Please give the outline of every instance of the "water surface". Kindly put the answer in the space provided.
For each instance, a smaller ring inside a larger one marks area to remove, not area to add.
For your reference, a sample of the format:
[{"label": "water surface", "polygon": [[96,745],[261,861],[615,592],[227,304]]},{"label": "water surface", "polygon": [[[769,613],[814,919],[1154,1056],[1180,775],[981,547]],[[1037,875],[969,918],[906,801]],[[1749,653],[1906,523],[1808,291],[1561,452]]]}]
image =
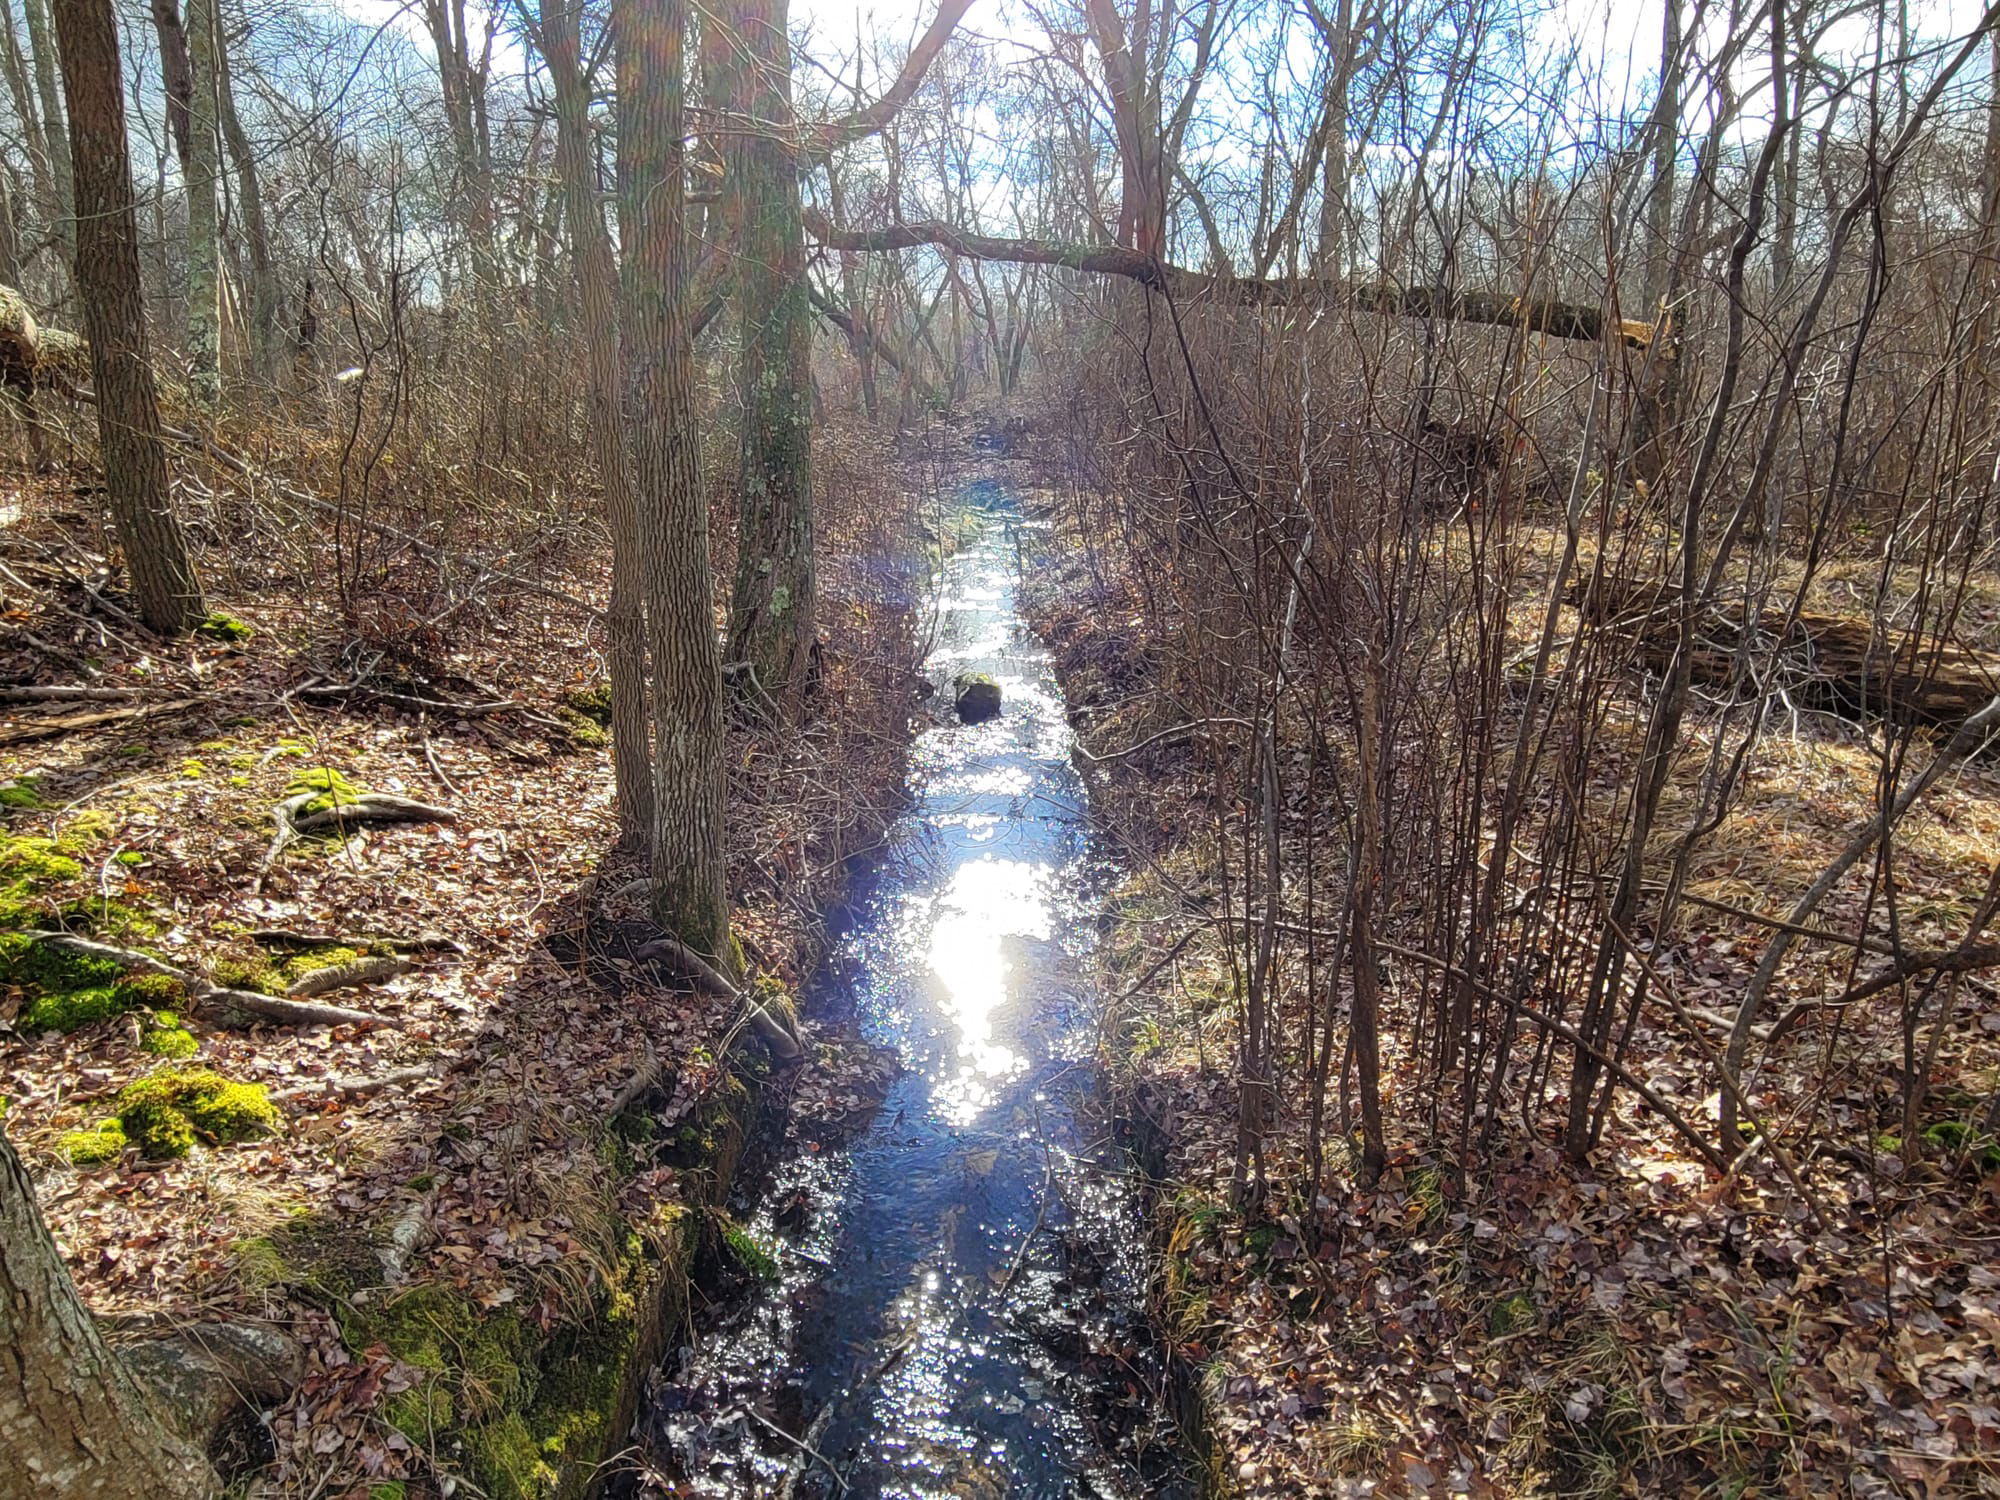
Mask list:
[{"label": "water surface", "polygon": [[1143,1225],[1094,1107],[1093,1019],[1083,988],[1104,869],[1092,852],[1062,704],[1045,652],[1022,623],[1016,604],[1018,518],[989,485],[984,526],[942,576],[929,673],[949,703],[950,678],[965,671],[989,673],[1003,688],[1003,716],[980,726],[938,720],[914,744],[909,804],[808,1007],[896,1050],[906,1070],[867,1129],[843,1146],[781,1162],[745,1221],[779,1259],[781,1280],[712,1318],[708,1333],[661,1369],[641,1432],[656,1467],[679,1476],[681,1492],[715,1496],[1166,1497],[1184,1493],[1153,1392],[1157,1368],[1143,1334]]}]

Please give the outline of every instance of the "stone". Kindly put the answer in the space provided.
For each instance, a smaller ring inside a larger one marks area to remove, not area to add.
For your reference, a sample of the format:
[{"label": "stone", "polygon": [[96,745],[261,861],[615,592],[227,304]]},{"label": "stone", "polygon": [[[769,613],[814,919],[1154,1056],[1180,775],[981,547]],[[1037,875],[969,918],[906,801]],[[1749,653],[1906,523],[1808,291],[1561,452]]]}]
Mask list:
[{"label": "stone", "polygon": [[1000,686],[986,674],[967,673],[954,678],[955,706],[960,719],[963,723],[977,723],[992,719],[1001,713],[1002,701]]}]

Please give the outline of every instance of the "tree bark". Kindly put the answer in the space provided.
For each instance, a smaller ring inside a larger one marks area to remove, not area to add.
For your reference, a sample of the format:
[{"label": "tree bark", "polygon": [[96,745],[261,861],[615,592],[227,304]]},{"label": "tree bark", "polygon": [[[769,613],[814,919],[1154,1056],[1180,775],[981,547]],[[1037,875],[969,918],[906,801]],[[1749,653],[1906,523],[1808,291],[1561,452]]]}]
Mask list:
[{"label": "tree bark", "polygon": [[597,167],[590,135],[588,86],[581,66],[579,12],[572,0],[541,0],[542,48],[551,74],[557,124],[557,152],[586,346],[589,424],[614,549],[607,625],[615,791],[621,839],[643,842],[653,822],[652,753],[650,749],[641,542],[634,501],[631,457],[619,404],[619,339],[616,297],[617,271],[597,194]]},{"label": "tree bark", "polygon": [[44,231],[52,234],[64,211],[55,188],[49,146],[32,86],[27,59],[22,51],[11,4],[0,0],[0,70],[4,70],[9,95],[24,135],[38,218]]},{"label": "tree bark", "polygon": [[236,177],[237,191],[250,268],[252,334],[261,378],[274,384],[278,377],[277,359],[281,344],[279,296],[255,155],[237,113],[226,38],[218,24],[216,51],[217,110],[221,133]]},{"label": "tree bark", "polygon": [[738,379],[741,416],[737,561],[730,613],[728,659],[749,664],[763,690],[789,713],[805,681],[814,636],[816,599],[811,478],[810,362],[812,314],[807,283],[799,180],[787,139],[792,132],[791,66],[786,0],[726,0],[711,31],[711,77],[730,115],[747,122],[728,139],[724,216],[736,233],[735,296],[740,328]]},{"label": "tree bark", "polygon": [[55,16],[74,153],[77,245],[75,270],[96,387],[101,453],[113,523],[122,546],[138,611],[150,628],[167,635],[197,624],[208,613],[190,552],[171,505],[142,293],[116,26],[110,0],[57,0]]},{"label": "tree bark", "polygon": [[684,170],[684,82],[687,0],[613,0],[612,21],[620,112],[618,152],[623,268],[624,407],[632,454],[636,510],[643,543],[648,638],[653,676],[655,804],[652,844],[655,917],[663,928],[720,967],[728,968],[728,913],[723,846],[722,689],[709,562],[709,524],[699,477],[688,326]]},{"label": "tree bark", "polygon": [[218,239],[217,186],[220,169],[216,98],[217,19],[214,0],[188,0],[187,19],[191,86],[184,176],[188,221],[187,347],[190,391],[198,410],[212,414],[220,397],[219,243]]},{"label": "tree bark", "polygon": [[60,1500],[200,1500],[220,1488],[202,1455],[168,1429],[148,1396],[104,1342],[79,1297],[36,1205],[32,1186],[10,1142],[0,1134],[0,1349],[0,1443],[15,1479],[35,1495]]},{"label": "tree bark", "polygon": [[190,106],[194,89],[193,70],[186,33],[176,0],[151,0],[150,10],[161,55],[161,71],[167,121],[178,159],[185,170],[190,156]]},{"label": "tree bark", "polygon": [[46,0],[22,0],[33,59],[36,89],[40,99],[42,128],[54,186],[57,217],[51,225],[59,243],[73,253],[76,242],[74,191],[70,140],[57,79],[56,59],[58,43],[52,34]]}]

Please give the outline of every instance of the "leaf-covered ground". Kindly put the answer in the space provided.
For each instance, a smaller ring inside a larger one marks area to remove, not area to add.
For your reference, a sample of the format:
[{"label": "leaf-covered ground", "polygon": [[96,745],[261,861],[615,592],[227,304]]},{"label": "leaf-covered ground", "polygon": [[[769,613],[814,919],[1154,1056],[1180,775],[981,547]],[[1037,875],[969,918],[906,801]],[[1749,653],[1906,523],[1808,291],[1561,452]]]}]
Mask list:
[{"label": "leaf-covered ground", "polygon": [[[1451,1133],[1426,1128],[1434,1103],[1410,1053],[1411,1011],[1393,965],[1385,1001],[1384,1091],[1393,1159],[1373,1186],[1360,1184],[1333,1123],[1320,1187],[1307,1185],[1304,1086],[1293,1074],[1279,1091],[1267,1197],[1252,1210],[1231,1206],[1238,1106],[1232,967],[1205,907],[1221,891],[1216,832],[1236,825],[1182,736],[1154,735],[1189,715],[1161,691],[1168,642],[1147,637],[1136,583],[1087,571],[1079,539],[1057,535],[1039,553],[1028,598],[1095,754],[1119,753],[1090,774],[1095,811],[1123,847],[1130,878],[1114,897],[1105,988],[1124,1002],[1110,1021],[1134,1110],[1165,1137],[1155,1314],[1207,1395],[1219,1479],[1245,1495],[1970,1495],[2000,1491],[2000,1178],[1985,1147],[2000,1075],[2000,998],[1986,979],[1970,979],[1938,1048],[1922,1153],[1903,1149],[1894,1107],[1902,1037],[1895,1001],[1806,1019],[1769,1060],[1752,1092],[1827,1221],[1820,1225],[1770,1152],[1752,1152],[1730,1180],[1718,1180],[1675,1131],[1626,1089],[1588,1166],[1565,1160],[1550,1116],[1507,1112],[1488,1150],[1460,1161]],[[1875,790],[1868,757],[1825,727],[1772,739],[1753,769],[1743,802],[1692,872],[1696,907],[1652,962],[1714,1047],[1768,932],[1726,908],[1773,911],[1810,881]],[[1936,943],[1962,930],[2000,854],[2000,774],[1984,763],[1958,772],[1905,828],[1897,870],[1903,911]],[[1630,1038],[1627,1063],[1684,1117],[1714,1128],[1714,1076],[1695,1037],[1655,1003]],[[1784,969],[1784,994],[1838,994],[1846,977],[1839,951],[1802,943]],[[1833,928],[1860,924],[1863,895],[1843,887],[1818,917]],[[1831,1127],[1804,1138],[1790,1126],[1807,1099]],[[1625,773],[1614,756],[1597,767],[1608,792]],[[1287,804],[1287,827],[1302,829],[1314,809]]]},{"label": "leaf-covered ground", "polygon": [[[62,487],[14,481],[0,545],[6,592],[0,685],[90,687],[95,698],[0,700],[0,781],[11,922],[79,931],[240,988],[282,990],[311,964],[276,931],[341,936],[352,959],[386,940],[423,940],[402,973],[313,997],[369,1018],[329,1025],[227,1025],[204,1004],[177,1002],[192,1056],[162,1056],[158,1007],[123,1004],[68,1031],[19,1026],[38,988],[19,972],[0,994],[0,1078],[9,1134],[35,1174],[40,1204],[92,1312],[117,1331],[262,1320],[306,1344],[308,1376],[269,1424],[279,1492],[364,1496],[373,1481],[410,1480],[412,1494],[457,1472],[448,1448],[387,1419],[427,1377],[342,1325],[313,1257],[361,1256],[394,1285],[431,1286],[544,1331],[586,1319],[615,1283],[631,1239],[680,1201],[675,1168],[614,1151],[604,1128],[617,1107],[650,1086],[653,1129],[666,1136],[716,1095],[732,1008],[629,956],[647,934],[633,859],[617,855],[602,713],[604,553],[585,536],[527,565],[537,581],[579,602],[522,592],[467,564],[457,609],[478,627],[406,632],[384,650],[382,620],[415,613],[377,597],[358,637],[275,546],[261,569],[239,549],[209,553],[212,589],[234,623],[164,649],[121,619],[117,574],[103,565],[102,537]],[[858,506],[830,517],[826,665],[811,729],[781,736],[739,723],[730,738],[730,852],[738,934],[753,972],[794,987],[817,959],[820,916],[839,891],[845,856],[877,837],[899,785],[908,714],[913,565],[876,551],[905,508],[880,477],[850,487]],[[90,1162],[70,1135],[112,1117],[135,1079],[199,1069],[266,1091],[280,1125],[237,1144],[203,1137],[183,1157],[151,1160],[135,1145]],[[272,809],[303,786],[390,793],[449,810],[452,820],[381,825],[278,843]],[[870,1087],[873,1063],[835,1042],[796,1093],[801,1121],[836,1117]],[[865,465],[883,476],[882,455],[832,453],[828,466]],[[79,725],[82,712],[146,712]]]}]

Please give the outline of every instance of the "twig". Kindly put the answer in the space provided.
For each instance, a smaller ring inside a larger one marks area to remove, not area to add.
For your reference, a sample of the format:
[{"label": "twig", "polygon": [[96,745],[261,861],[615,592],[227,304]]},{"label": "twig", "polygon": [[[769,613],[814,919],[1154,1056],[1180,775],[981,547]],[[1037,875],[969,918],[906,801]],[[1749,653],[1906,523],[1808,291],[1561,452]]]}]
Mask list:
[{"label": "twig", "polygon": [[354,1097],[383,1089],[426,1080],[434,1076],[436,1071],[434,1065],[427,1063],[369,1077],[329,1077],[266,1094],[272,1102],[286,1103],[318,1096]]},{"label": "twig", "polygon": [[0,701],[104,701],[111,702],[128,701],[136,695],[135,690],[63,684],[59,685],[24,685],[0,687]]},{"label": "twig", "polygon": [[765,1417],[746,1404],[738,1407],[740,1411],[752,1418],[774,1435],[823,1465],[843,1494],[848,1493],[850,1486],[830,1459],[802,1438],[796,1437]]}]

